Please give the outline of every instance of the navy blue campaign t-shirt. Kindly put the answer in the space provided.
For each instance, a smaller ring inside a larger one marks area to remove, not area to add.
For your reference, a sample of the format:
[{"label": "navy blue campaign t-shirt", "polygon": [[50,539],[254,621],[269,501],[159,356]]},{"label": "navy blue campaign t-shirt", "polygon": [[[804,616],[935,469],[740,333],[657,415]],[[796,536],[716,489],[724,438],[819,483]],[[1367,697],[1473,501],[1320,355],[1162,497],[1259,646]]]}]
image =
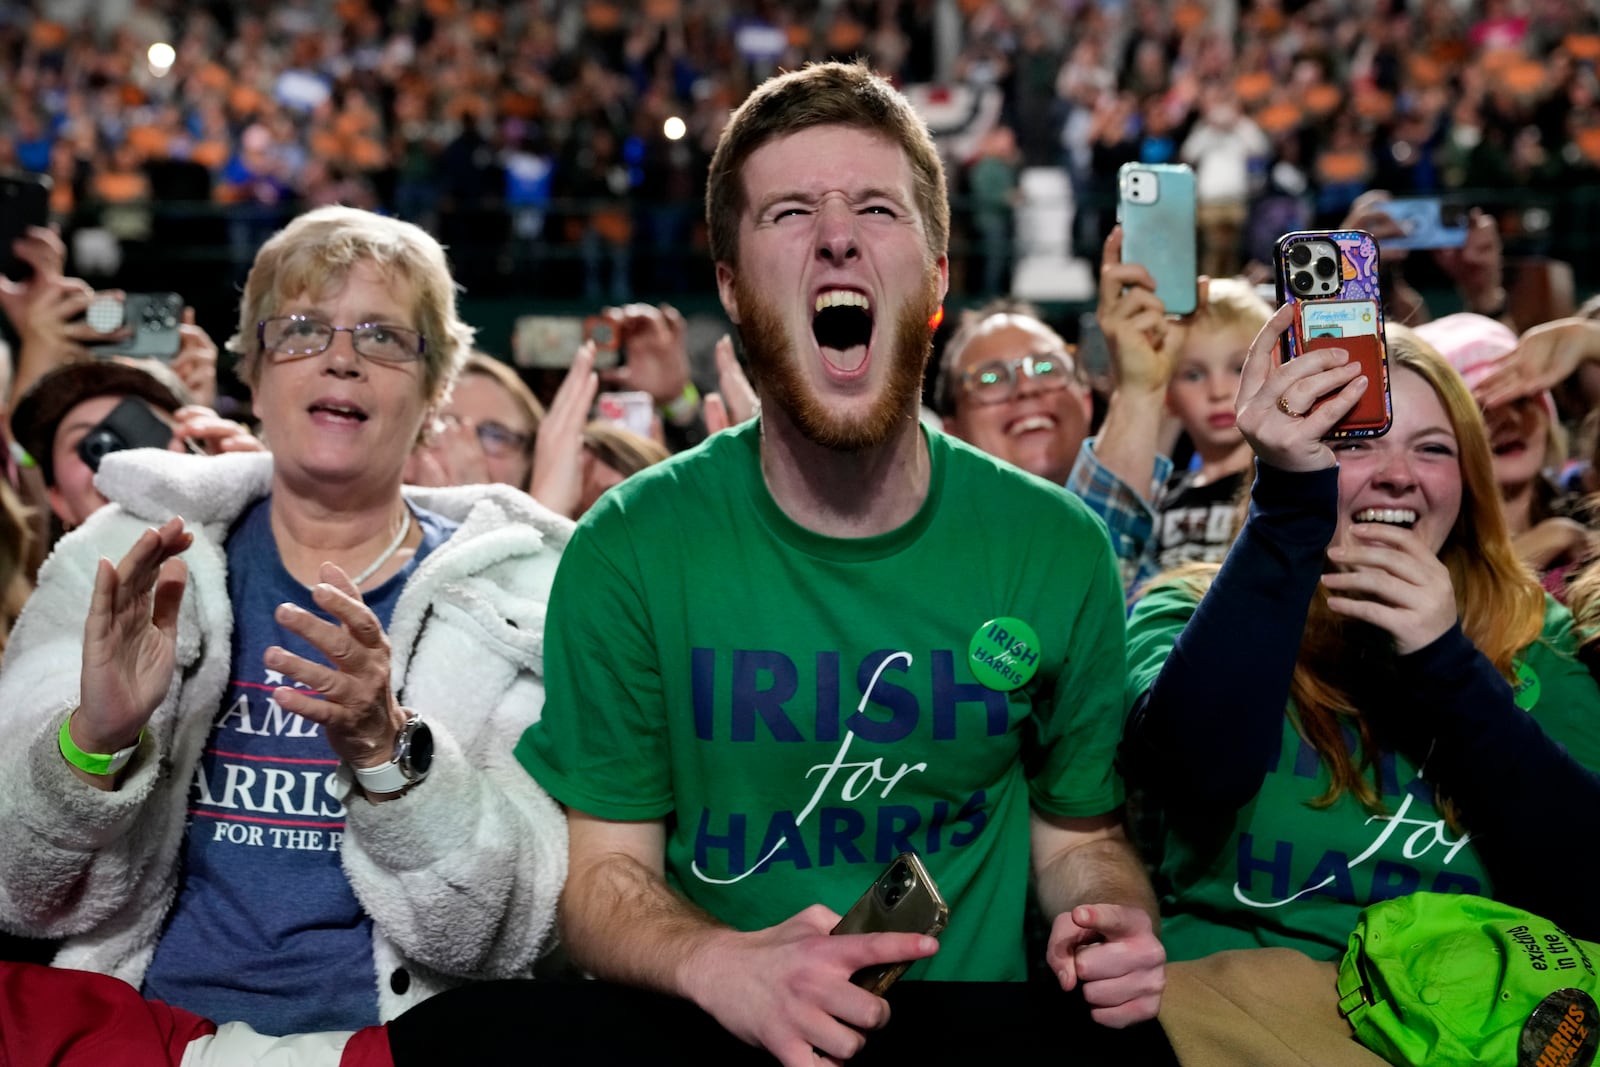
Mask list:
[{"label": "navy blue campaign t-shirt", "polygon": [[[306,641],[277,625],[273,612],[286,600],[333,622],[284,567],[270,529],[270,496],[253,505],[234,526],[226,543],[228,587],[234,614],[232,678],[192,784],[178,896],[145,978],[143,993],[220,1022],[242,1020],[267,1035],[359,1028],[379,1022],[371,927],[339,864],[346,812],[337,785],[338,762],[319,725],[283,710],[271,696],[273,689],[296,681],[264,667],[263,652],[274,643],[320,664],[328,661]],[[405,582],[429,553],[449,538],[459,524],[413,506],[424,538],[403,570],[363,597],[386,631]]]}]

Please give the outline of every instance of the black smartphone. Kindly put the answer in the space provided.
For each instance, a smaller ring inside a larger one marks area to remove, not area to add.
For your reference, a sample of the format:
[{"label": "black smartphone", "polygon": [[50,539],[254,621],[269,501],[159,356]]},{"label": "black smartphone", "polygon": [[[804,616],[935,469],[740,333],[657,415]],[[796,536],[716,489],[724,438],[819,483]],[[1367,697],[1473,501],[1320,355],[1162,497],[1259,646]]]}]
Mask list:
[{"label": "black smartphone", "polygon": [[85,313],[85,321],[98,332],[107,335],[106,339],[89,342],[99,356],[116,355],[170,362],[181,348],[181,328],[184,305],[183,297],[174,292],[128,293],[123,299],[107,293],[97,296]]},{"label": "black smartphone", "polygon": [[[949,909],[916,852],[906,851],[892,861],[830,932],[836,934],[887,932],[918,933],[937,937],[948,924]],[[867,966],[852,976],[852,982],[880,996],[908,969],[912,961]]]},{"label": "black smartphone", "polygon": [[49,222],[49,198],[53,183],[50,176],[26,172],[2,172],[0,176],[0,274],[14,281],[25,281],[33,276],[33,268],[13,253],[13,243],[31,228],[47,226]]},{"label": "black smartphone", "polygon": [[137,397],[124,397],[106,417],[92,427],[78,443],[77,448],[80,457],[91,470],[97,472],[104,457],[112,452],[138,448],[166,449],[173,438],[173,429],[153,412],[147,402]]},{"label": "black smartphone", "polygon": [[1360,364],[1369,386],[1354,409],[1327,434],[1330,439],[1381,436],[1391,425],[1392,409],[1379,277],[1379,248],[1371,234],[1360,230],[1335,231],[1295,231],[1279,237],[1275,252],[1278,299],[1295,306],[1294,320],[1281,341],[1281,356],[1284,361],[1324,348],[1343,348]]}]

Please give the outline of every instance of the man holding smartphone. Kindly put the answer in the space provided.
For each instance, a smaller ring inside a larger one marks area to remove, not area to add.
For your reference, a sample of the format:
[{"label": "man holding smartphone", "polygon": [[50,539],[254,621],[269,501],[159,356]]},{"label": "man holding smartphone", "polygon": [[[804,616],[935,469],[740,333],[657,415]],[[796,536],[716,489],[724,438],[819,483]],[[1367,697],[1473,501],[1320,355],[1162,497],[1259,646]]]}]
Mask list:
[{"label": "man holding smartphone", "polygon": [[[707,202],[720,297],[751,355],[762,417],[630,480],[596,504],[563,554],[545,631],[546,708],[516,749],[519,760],[569,809],[572,863],[561,909],[563,940],[577,964],[597,976],[692,998],[733,1034],[793,1065],[852,1056],[888,1017],[888,1003],[850,981],[872,965],[918,959],[912,978],[1018,982],[1027,975],[1022,919],[1031,874],[1052,929],[1046,958],[1065,989],[1081,989],[1099,1022],[1120,1027],[1154,1016],[1165,975],[1152,892],[1120,826],[1121,788],[1111,764],[1122,718],[1123,605],[1106,530],[1070,495],[919,424],[916,411],[935,318],[946,290],[948,217],[943,170],[926,128],[904,98],[863,66],[823,63],[767,81],[732,116],[711,165]],[[919,851],[949,904],[950,922],[940,942],[916,932],[829,936],[834,924],[891,859],[906,848]]]}]

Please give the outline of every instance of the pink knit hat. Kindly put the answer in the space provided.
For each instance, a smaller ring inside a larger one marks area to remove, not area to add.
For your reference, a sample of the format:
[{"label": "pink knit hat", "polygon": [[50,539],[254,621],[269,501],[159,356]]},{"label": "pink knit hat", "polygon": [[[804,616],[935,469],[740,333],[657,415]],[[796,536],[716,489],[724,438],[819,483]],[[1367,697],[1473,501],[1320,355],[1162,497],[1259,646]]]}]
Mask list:
[{"label": "pink knit hat", "polygon": [[[1515,349],[1518,343],[1518,335],[1500,321],[1475,313],[1457,313],[1414,327],[1414,332],[1438,351],[1460,374],[1469,388],[1473,388],[1491,372],[1500,358]],[[1538,395],[1550,421],[1555,422],[1558,418],[1553,395],[1547,389]]]}]

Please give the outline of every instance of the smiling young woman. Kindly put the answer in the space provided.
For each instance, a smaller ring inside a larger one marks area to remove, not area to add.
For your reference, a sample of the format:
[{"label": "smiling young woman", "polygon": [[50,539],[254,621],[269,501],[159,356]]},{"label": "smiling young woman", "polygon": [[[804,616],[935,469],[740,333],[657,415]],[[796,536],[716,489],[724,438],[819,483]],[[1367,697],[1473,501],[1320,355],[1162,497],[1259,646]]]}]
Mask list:
[{"label": "smiling young woman", "polygon": [[[1565,843],[1600,826],[1600,687],[1577,660],[1571,615],[1546,596],[1516,556],[1500,508],[1484,424],[1463,380],[1438,354],[1401,326],[1388,328],[1395,422],[1385,437],[1328,443],[1322,438],[1363,389],[1344,352],[1317,354],[1279,365],[1272,347],[1288,319],[1280,313],[1257,337],[1240,381],[1237,423],[1258,455],[1250,515],[1221,567],[1193,565],[1156,580],[1129,617],[1129,690],[1137,694],[1123,736],[1128,782],[1144,789],[1163,817],[1157,857],[1165,942],[1176,960],[1258,945],[1293,947],[1319,959],[1337,959],[1363,905],[1418,890],[1479,893],[1552,917],[1582,938],[1600,934],[1586,872],[1527,863],[1527,855],[1566,855]],[[1311,413],[1300,397],[1329,397]]]}]

